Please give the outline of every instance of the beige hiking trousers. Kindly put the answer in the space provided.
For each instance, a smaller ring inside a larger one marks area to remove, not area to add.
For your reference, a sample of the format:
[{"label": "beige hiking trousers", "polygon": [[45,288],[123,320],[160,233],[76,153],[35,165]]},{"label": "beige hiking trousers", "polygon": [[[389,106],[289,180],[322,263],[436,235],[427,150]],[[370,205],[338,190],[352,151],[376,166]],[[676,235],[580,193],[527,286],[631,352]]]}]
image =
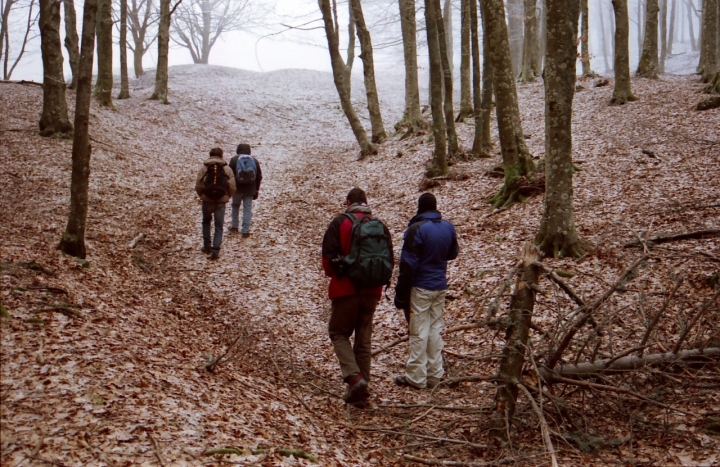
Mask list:
[{"label": "beige hiking trousers", "polygon": [[425,388],[427,384],[427,379],[431,378],[439,381],[444,373],[442,357],[442,351],[444,344],[440,333],[443,327],[442,317],[444,309],[446,290],[432,291],[413,287],[411,291],[410,304],[409,341],[409,357],[406,365],[405,376],[409,383],[418,388]]}]

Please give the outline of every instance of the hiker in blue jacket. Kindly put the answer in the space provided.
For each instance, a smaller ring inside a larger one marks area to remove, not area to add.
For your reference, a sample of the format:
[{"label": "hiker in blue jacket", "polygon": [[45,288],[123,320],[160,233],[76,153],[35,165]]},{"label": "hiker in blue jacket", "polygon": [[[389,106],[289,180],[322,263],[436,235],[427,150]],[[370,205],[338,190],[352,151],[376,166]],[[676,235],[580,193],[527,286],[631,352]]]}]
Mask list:
[{"label": "hiker in blue jacket", "polygon": [[236,192],[232,198],[231,211],[231,226],[229,231],[237,233],[240,225],[239,216],[240,207],[242,204],[242,220],[241,227],[242,237],[246,238],[250,236],[250,226],[252,215],[252,206],[253,200],[257,200],[263,176],[261,168],[257,159],[251,155],[251,148],[249,144],[242,143],[237,146],[236,153],[238,154],[230,159],[229,166],[235,176]]},{"label": "hiker in blue jacket", "polygon": [[404,310],[409,326],[409,356],[403,376],[396,376],[394,380],[397,385],[418,388],[435,388],[444,374],[442,359],[443,340],[440,334],[443,326],[442,318],[447,287],[447,262],[458,257],[459,249],[456,232],[452,223],[442,219],[441,213],[437,209],[436,197],[430,193],[424,193],[419,197],[417,214],[410,221],[407,229],[404,234],[404,242],[401,253],[399,272],[394,303],[397,308]]}]

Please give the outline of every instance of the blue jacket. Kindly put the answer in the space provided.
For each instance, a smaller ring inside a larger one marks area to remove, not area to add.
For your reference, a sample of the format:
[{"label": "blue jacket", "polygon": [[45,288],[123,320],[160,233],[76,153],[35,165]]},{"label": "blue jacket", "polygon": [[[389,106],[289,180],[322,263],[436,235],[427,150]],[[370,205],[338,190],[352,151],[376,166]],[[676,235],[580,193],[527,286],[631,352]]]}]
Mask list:
[{"label": "blue jacket", "polygon": [[435,291],[447,289],[447,262],[456,258],[460,252],[455,228],[449,221],[443,220],[440,211],[427,211],[413,217],[410,221],[408,229],[404,232],[404,242],[401,253],[398,283],[396,287],[395,305],[399,308],[406,308],[409,304],[410,290],[414,287]]}]

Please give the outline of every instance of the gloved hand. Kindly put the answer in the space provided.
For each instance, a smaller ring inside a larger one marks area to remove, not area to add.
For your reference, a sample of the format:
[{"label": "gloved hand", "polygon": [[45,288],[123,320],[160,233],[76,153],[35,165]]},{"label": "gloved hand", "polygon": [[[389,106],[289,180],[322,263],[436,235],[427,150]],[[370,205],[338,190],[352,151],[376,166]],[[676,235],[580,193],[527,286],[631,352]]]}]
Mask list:
[{"label": "gloved hand", "polygon": [[335,273],[335,276],[339,278],[347,275],[347,265],[344,261],[344,257],[340,256],[332,259],[331,258],[330,263]]}]

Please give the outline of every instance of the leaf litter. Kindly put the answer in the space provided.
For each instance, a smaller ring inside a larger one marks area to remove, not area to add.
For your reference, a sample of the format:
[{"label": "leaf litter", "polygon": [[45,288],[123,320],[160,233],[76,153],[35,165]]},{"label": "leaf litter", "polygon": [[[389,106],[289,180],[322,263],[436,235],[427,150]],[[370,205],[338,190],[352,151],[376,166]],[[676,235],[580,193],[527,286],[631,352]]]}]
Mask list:
[{"label": "leaf litter", "polygon": [[[375,214],[388,224],[399,256],[403,230],[414,211],[432,146],[426,134],[400,141],[397,135],[381,147],[379,154],[362,161],[328,73],[300,70],[257,73],[214,66],[179,66],[170,69],[170,106],[146,100],[154,85],[151,75],[132,81],[132,99],[115,102],[117,111],[91,107],[92,154],[87,232],[88,268],[55,250],[67,220],[72,141],[37,137],[36,126],[42,99],[40,88],[9,83],[0,87],[0,146],[2,189],[0,300],[11,317],[2,318],[2,465],[311,465],[316,457],[320,465],[403,465],[403,455],[460,462],[488,461],[513,456],[517,465],[548,465],[535,413],[521,395],[510,447],[482,449],[470,445],[484,444],[495,387],[491,382],[467,382],[429,392],[394,387],[391,376],[402,373],[408,345],[402,342],[374,356],[370,409],[345,408],[338,366],[327,335],[327,282],[319,265],[322,234],[353,185],[366,189]],[[659,81],[635,79],[632,86],[640,101],[620,107],[608,107],[612,86],[578,91],[574,104],[575,219],[588,251],[582,261],[544,259],[545,264],[574,274],[564,279],[587,301],[599,297],[641,253],[643,248],[623,248],[624,243],[661,234],[720,228],[720,111],[693,112],[700,86],[694,77],[665,76]],[[567,421],[554,412],[548,420],[560,460],[567,465],[712,465],[718,457],[717,438],[702,428],[720,415],[717,363],[633,374],[623,384],[683,411],[670,411],[624,396],[557,386],[553,390],[570,405]],[[503,182],[483,174],[501,162],[498,156],[485,160],[454,159],[451,176],[432,187],[444,216],[457,225],[462,255],[450,265],[445,329],[483,317],[524,243],[533,239],[542,215],[541,195],[492,216],[486,200]],[[661,306],[674,279],[684,274],[686,285],[677,292],[645,353],[669,352],[685,324],[712,291],[711,277],[719,270],[720,243],[716,237],[654,245],[654,255],[596,317],[606,333],[596,355],[605,359],[637,345],[648,317]],[[239,142],[248,142],[263,166],[264,182],[254,208],[251,238],[225,233],[220,261],[210,263],[200,251],[200,204],[192,188],[197,169],[211,147],[223,147],[228,159]],[[504,341],[502,329],[478,327],[444,335],[447,377],[494,374]],[[544,156],[543,84],[518,87],[526,141],[536,159]],[[552,336],[565,325],[574,303],[543,280],[533,322]],[[403,315],[382,299],[375,317],[374,346],[379,349],[407,333]],[[378,78],[387,128],[403,114],[402,78],[388,74]],[[719,330],[716,307],[687,340],[697,345]],[[569,349],[566,362],[590,359],[582,343],[594,339],[588,327]],[[471,146],[473,126],[459,124],[462,147]],[[534,357],[542,357],[548,340],[533,334]],[[79,315],[33,311],[61,304]],[[364,109],[361,81],[354,85],[357,109]],[[509,302],[510,287],[499,300],[501,317]],[[133,248],[127,246],[140,233],[147,236]],[[211,373],[205,368],[223,355]]]}]

